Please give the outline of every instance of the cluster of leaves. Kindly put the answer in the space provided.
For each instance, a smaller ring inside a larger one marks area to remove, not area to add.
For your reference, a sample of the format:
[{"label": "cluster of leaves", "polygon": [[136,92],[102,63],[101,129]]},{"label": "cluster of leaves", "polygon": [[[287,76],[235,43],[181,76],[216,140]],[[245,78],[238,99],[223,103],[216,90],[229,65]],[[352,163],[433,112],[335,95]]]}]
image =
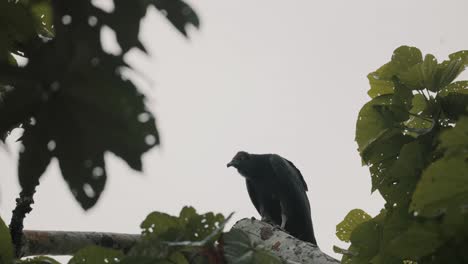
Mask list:
[{"label": "cluster of leaves", "polygon": [[[184,207],[178,217],[158,212],[154,212],[148,215],[141,225],[142,231],[142,239],[127,252],[94,246],[84,248],[78,252],[70,259],[69,264],[119,263],[128,264],[186,264],[190,263],[199,264],[220,264],[225,263],[248,264],[280,264],[281,262],[264,250],[255,246],[246,234],[242,231],[234,229],[227,233],[223,233],[223,229],[230,216],[225,219],[223,215],[211,213],[211,212],[199,215],[193,207]],[[8,228],[0,218],[0,263],[14,263],[13,247]],[[17,264],[41,264],[45,263],[58,264],[58,262],[51,258],[42,256],[29,259],[16,261]]]},{"label": "cluster of leaves", "polygon": [[439,63],[431,53],[423,57],[419,49],[413,47],[403,46],[394,51],[391,61],[368,75],[371,88],[368,93],[372,99],[362,107],[357,121],[356,138],[363,163],[369,167],[372,181],[372,191],[378,190],[387,203],[381,213],[373,218],[360,210],[352,210],[337,227],[337,234],[340,239],[351,243],[349,250],[336,250],[344,255],[341,263],[468,263],[468,166],[468,81],[453,81],[463,71],[468,63],[468,51],[462,51],[449,55],[449,59]]},{"label": "cluster of leaves", "polygon": [[[133,82],[122,74],[132,68],[124,62],[124,55],[133,48],[146,52],[138,38],[140,22],[149,7],[153,6],[163,13],[176,29],[186,36],[186,25],[200,26],[197,14],[182,0],[114,0],[114,11],[108,12],[93,5],[91,0],[25,0],[9,1],[0,1],[0,140],[4,140],[13,128],[22,127],[24,131],[19,158],[18,177],[23,190],[33,189],[53,157],[57,158],[63,176],[74,196],[84,209],[93,207],[105,186],[106,176],[104,153],[111,152],[126,161],[132,169],[142,170],[141,155],[160,142],[153,114],[146,108],[144,95],[139,93]],[[102,29],[114,30],[121,49],[121,54],[108,54],[102,49],[101,34]]]}]

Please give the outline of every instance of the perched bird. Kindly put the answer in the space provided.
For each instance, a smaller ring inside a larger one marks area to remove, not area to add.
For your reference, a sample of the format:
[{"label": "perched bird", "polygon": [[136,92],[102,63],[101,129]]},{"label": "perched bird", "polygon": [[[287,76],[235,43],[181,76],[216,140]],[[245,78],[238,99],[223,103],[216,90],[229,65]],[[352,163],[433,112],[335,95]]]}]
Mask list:
[{"label": "perched bird", "polygon": [[227,165],[227,167],[234,167],[246,180],[247,189],[252,202],[264,221],[271,222],[277,225],[299,239],[316,244],[311,217],[309,201],[306,194],[308,188],[300,171],[295,167],[293,163],[276,154],[250,154],[240,150]]}]

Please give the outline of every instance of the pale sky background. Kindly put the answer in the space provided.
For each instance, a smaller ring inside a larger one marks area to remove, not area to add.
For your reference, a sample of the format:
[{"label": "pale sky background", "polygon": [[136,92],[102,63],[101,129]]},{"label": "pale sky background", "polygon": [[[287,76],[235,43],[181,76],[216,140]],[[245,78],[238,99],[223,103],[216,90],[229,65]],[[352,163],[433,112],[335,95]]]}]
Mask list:
[{"label": "pale sky background", "polygon": [[[85,213],[74,200],[61,177],[55,160],[43,177],[37,194],[33,212],[27,216],[26,229],[98,231],[138,233],[141,222],[147,214],[154,210],[175,214],[185,205],[192,205],[200,212],[212,211],[227,214],[235,212],[232,223],[244,217],[258,216],[248,196],[243,178],[233,169],[227,169],[226,164],[239,149],[255,153],[277,153],[291,160],[301,170],[310,189],[308,193],[317,240],[322,251],[337,257],[332,250],[333,245],[345,246],[335,236],[335,227],[351,209],[361,208],[374,216],[383,207],[383,201],[378,194],[370,195],[370,178],[367,168],[362,167],[354,138],[356,118],[359,110],[368,99],[366,92],[369,87],[366,75],[388,61],[394,49],[401,45],[414,45],[426,53],[431,53],[441,60],[451,53],[468,47],[466,28],[468,24],[468,2],[460,0],[432,1],[425,0],[363,1],[342,1],[212,0],[188,1],[199,14],[202,24],[200,31],[190,30],[191,40],[186,40],[158,13],[151,10],[144,21],[141,37],[151,55],[147,58],[136,52],[129,59],[136,68],[153,81],[150,88],[144,81],[141,86],[149,95],[148,105],[155,111],[163,144],[144,155],[144,174],[133,171],[112,154],[106,156],[109,180],[98,205]],[[0,216],[8,222],[18,191],[16,164],[17,154],[0,151]],[[14,137],[9,140],[9,147],[15,151]]]}]

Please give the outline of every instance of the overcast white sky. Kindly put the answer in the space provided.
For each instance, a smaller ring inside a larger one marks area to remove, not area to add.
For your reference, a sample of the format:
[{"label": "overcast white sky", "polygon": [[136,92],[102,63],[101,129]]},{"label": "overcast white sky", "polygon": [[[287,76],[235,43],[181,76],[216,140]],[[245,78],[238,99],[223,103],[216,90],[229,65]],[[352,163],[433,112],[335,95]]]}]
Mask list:
[{"label": "overcast white sky", "polygon": [[[293,161],[302,172],[308,185],[313,221],[319,246],[326,253],[336,256],[332,251],[332,245],[344,246],[335,238],[335,227],[350,209],[361,208],[374,216],[384,204],[378,194],[370,195],[370,178],[367,168],[362,167],[354,138],[356,117],[361,106],[368,100],[366,75],[389,60],[393,50],[401,45],[412,45],[441,59],[453,52],[468,48],[466,29],[468,25],[468,2],[462,0],[430,1],[426,0],[362,1],[342,1],[212,0],[191,0],[191,5],[197,10],[202,22],[201,31],[191,31],[189,42],[176,32],[160,14],[151,11],[145,20],[141,37],[151,54],[150,58],[134,53],[130,59],[133,65],[153,81],[152,88],[143,87],[150,97],[149,105],[156,113],[163,144],[144,156],[144,174],[133,171],[112,154],[107,155],[108,183],[101,199],[93,209],[84,213],[72,197],[60,175],[56,161],[47,171],[39,187],[33,212],[27,218],[26,229],[83,230],[122,232],[139,232],[139,224],[149,212],[155,210],[175,214],[185,205],[191,205],[201,212],[210,211],[235,214],[233,222],[244,217],[258,216],[248,197],[243,178],[233,169],[227,169],[226,164],[239,149],[255,153],[277,153]],[[0,215],[8,222],[18,190],[16,171],[16,155],[0,151],[0,199]]]}]

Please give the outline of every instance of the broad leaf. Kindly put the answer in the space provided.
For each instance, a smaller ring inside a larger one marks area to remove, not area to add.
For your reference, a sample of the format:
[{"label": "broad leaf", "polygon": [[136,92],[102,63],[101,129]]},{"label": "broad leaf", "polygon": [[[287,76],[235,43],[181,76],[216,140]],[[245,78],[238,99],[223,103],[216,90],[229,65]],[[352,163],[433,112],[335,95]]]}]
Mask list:
[{"label": "broad leaf", "polygon": [[460,211],[468,202],[468,178],[465,176],[468,175],[468,163],[465,157],[450,157],[441,159],[431,164],[423,173],[421,180],[418,184],[413,196],[411,206],[411,210],[419,215],[431,217],[440,215],[446,211],[450,205],[458,204]]},{"label": "broad leaf", "polygon": [[390,253],[403,259],[417,260],[425,256],[430,254],[435,251],[438,247],[442,245],[444,241],[439,237],[438,230],[432,225],[414,224],[406,231],[393,240],[391,242],[388,247]]},{"label": "broad leaf", "polygon": [[367,221],[371,219],[371,217],[367,213],[360,209],[354,209],[349,212],[345,217],[343,221],[339,223],[336,227],[336,234],[338,238],[342,241],[349,242],[350,240],[351,234],[356,227],[362,223]]},{"label": "broad leaf", "polygon": [[4,264],[2,263],[8,264],[13,263],[14,255],[14,250],[10,234],[10,230],[9,229],[0,217],[0,263]]}]

